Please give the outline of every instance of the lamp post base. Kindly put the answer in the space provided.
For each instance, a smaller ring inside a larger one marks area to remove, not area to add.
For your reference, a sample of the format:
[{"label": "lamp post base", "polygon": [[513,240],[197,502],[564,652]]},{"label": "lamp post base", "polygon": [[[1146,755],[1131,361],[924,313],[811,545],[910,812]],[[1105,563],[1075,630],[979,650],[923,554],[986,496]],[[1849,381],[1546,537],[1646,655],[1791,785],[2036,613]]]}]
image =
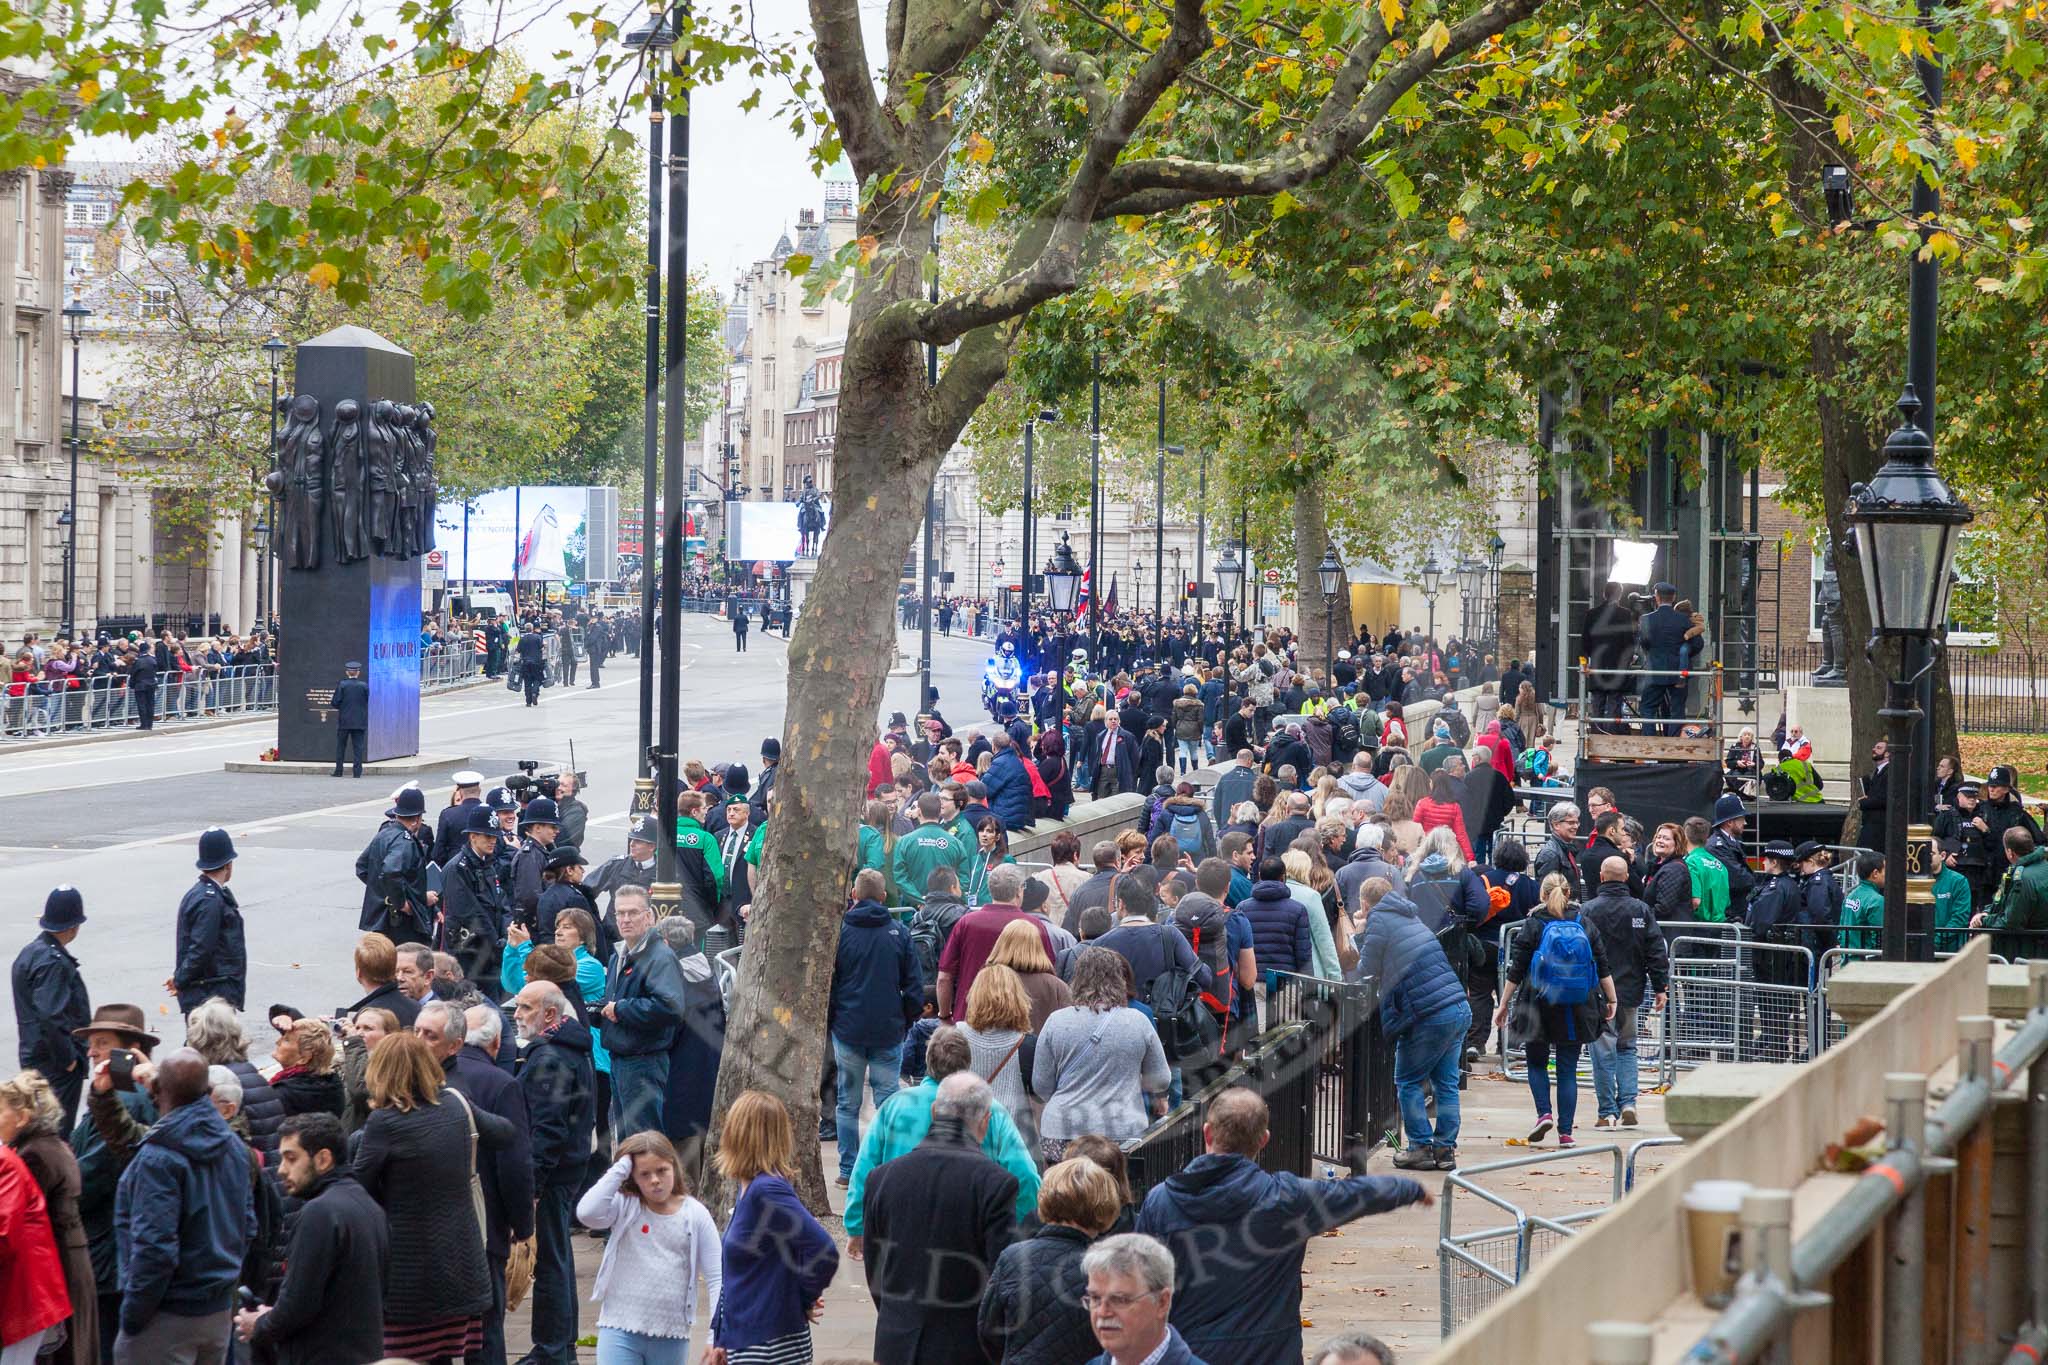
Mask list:
[{"label": "lamp post base", "polygon": [[657,923],[680,910],[682,888],[680,882],[655,882],[649,886],[650,905]]}]

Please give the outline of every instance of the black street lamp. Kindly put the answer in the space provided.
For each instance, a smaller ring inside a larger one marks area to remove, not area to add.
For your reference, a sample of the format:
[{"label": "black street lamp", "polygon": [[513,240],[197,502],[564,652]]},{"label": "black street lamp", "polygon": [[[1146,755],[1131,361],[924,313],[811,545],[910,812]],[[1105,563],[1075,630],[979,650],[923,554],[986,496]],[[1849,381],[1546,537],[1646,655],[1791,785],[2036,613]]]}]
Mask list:
[{"label": "black street lamp", "polygon": [[1160,430],[1161,442],[1158,449],[1155,518],[1155,584],[1152,638],[1152,653],[1156,664],[1163,656],[1163,632],[1164,626],[1163,589],[1165,578],[1164,526],[1166,489],[1165,480],[1166,460],[1169,455],[1177,457],[1184,454],[1184,447],[1163,443],[1165,412],[1165,380],[1160,380]]},{"label": "black street lamp", "polygon": [[1333,642],[1334,605],[1345,578],[1343,566],[1332,542],[1326,542],[1325,552],[1317,568],[1320,589],[1325,600],[1325,670],[1329,670],[1334,659]]},{"label": "black street lamp", "polygon": [[1433,553],[1426,560],[1420,571],[1421,588],[1428,605],[1428,617],[1427,646],[1433,652],[1435,648],[1435,623],[1436,599],[1442,589],[1443,570]]},{"label": "black street lamp", "polygon": [[[1886,462],[1868,484],[1853,485],[1842,514],[1861,561],[1873,632],[1867,651],[1874,658],[1884,639],[1896,640],[1900,665],[1888,681],[1886,705],[1879,713],[1888,723],[1883,957],[1895,961],[1932,959],[1931,906],[1907,905],[1908,769],[1912,766],[1912,729],[1921,716],[1914,688],[1939,658],[1944,637],[1953,569],[1961,528],[1973,519],[1972,511],[1953,494],[1934,467],[1934,445],[1917,421],[1921,408],[1915,387],[1909,383],[1898,403],[1902,421],[1885,443]],[[1924,651],[1925,662],[1913,669],[1915,655]]]},{"label": "black street lamp", "polygon": [[1036,425],[1056,423],[1056,412],[1045,408],[1024,422],[1024,450],[1021,547],[1022,577],[1018,611],[1020,634],[1028,634],[1031,590],[1031,568],[1035,547],[1034,471],[1034,441]]},{"label": "black street lamp", "polygon": [[258,627],[268,641],[269,635],[270,605],[273,601],[273,557],[277,552],[275,529],[278,523],[275,477],[278,471],[278,434],[277,429],[281,364],[289,346],[274,331],[262,346],[270,365],[270,472],[273,478],[266,480],[268,506],[265,520],[258,530],[266,535],[262,556],[263,572],[258,584]]},{"label": "black street lamp", "polygon": [[[69,502],[60,520],[67,528],[64,574],[64,591],[62,633],[68,640],[75,638],[78,477],[81,438],[80,427],[80,355],[83,322],[92,315],[92,310],[75,297],[62,311],[72,349],[71,424],[69,460]],[[100,592],[103,599],[106,585],[100,585]],[[107,534],[103,526],[100,534]]]},{"label": "black street lamp", "polygon": [[1237,596],[1243,577],[1244,569],[1234,546],[1226,546],[1213,568],[1219,596],[1228,604],[1226,608],[1230,622],[1226,640],[1234,642],[1236,634]]},{"label": "black street lamp", "polygon": [[1075,558],[1066,533],[1062,532],[1061,539],[1043,570],[1050,607],[1055,614],[1069,614],[1074,612],[1082,571]]},{"label": "black street lamp", "polygon": [[657,9],[646,24],[627,34],[625,42],[642,53],[649,83],[648,240],[645,291],[645,333],[643,417],[643,489],[641,519],[641,587],[639,728],[635,791],[632,810],[635,817],[654,813],[654,792],[651,771],[654,749],[656,578],[649,556],[656,502],[661,374],[661,303],[663,232],[663,150],[665,117],[659,70],[660,54],[673,46],[675,35]]}]

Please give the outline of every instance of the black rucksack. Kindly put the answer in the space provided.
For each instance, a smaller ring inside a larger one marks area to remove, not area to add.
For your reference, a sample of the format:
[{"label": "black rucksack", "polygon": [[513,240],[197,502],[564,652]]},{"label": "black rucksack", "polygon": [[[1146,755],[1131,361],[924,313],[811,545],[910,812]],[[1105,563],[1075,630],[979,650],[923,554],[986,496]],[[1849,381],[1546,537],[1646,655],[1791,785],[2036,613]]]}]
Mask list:
[{"label": "black rucksack", "polygon": [[936,907],[920,906],[913,914],[909,927],[910,940],[917,956],[924,983],[930,985],[936,982],[943,948],[952,928],[965,913],[964,908],[949,902]]},{"label": "black rucksack", "polygon": [[[1147,1000],[1155,1015],[1155,1026],[1169,1065],[1180,1066],[1218,1054],[1222,1032],[1216,1016],[1204,1002],[1196,975],[1176,965],[1172,947],[1168,946],[1167,966],[1148,983]],[[1172,924],[1159,926],[1177,940],[1182,936]]]}]

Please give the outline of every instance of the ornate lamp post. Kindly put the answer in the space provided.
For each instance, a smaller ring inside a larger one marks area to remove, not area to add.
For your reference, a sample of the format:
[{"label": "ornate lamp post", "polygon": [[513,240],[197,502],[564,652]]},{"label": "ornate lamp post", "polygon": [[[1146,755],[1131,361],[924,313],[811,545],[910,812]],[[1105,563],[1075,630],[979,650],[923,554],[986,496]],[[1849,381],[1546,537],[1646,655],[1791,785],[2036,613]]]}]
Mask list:
[{"label": "ornate lamp post", "polygon": [[1068,615],[1074,612],[1082,571],[1075,558],[1067,536],[1063,531],[1060,541],[1043,570],[1050,607],[1055,614]]},{"label": "ornate lamp post", "polygon": [[1476,632],[1474,623],[1477,618],[1477,605],[1484,589],[1487,570],[1486,565],[1475,557],[1467,555],[1457,566],[1456,576],[1461,597],[1461,637],[1468,643]]},{"label": "ornate lamp post", "polygon": [[[1907,906],[1907,825],[1910,813],[1908,785],[1913,729],[1921,714],[1914,689],[1939,657],[1944,639],[1953,566],[1962,527],[1972,520],[1972,511],[1953,494],[1934,467],[1934,445],[1918,422],[1921,406],[1915,387],[1909,383],[1898,403],[1902,421],[1885,443],[1886,462],[1869,482],[1852,487],[1842,518],[1852,533],[1862,567],[1873,633],[1866,651],[1873,657],[1887,638],[1898,643],[1898,667],[1888,680],[1886,706],[1878,713],[1888,722],[1888,785],[1885,838],[1886,878],[1882,949],[1886,960],[1932,959],[1931,906]],[[1912,671],[1915,654],[1924,654],[1925,662]],[[1909,912],[1920,922],[1909,926]]]},{"label": "ornate lamp post", "polygon": [[1217,582],[1219,595],[1227,604],[1230,623],[1227,639],[1235,641],[1237,627],[1237,595],[1243,579],[1243,565],[1238,556],[1236,546],[1226,546],[1213,568]]},{"label": "ornate lamp post", "polygon": [[1344,583],[1344,569],[1332,542],[1326,542],[1325,552],[1317,568],[1320,589],[1325,600],[1325,670],[1329,669],[1333,659],[1333,629],[1334,605],[1338,594]]},{"label": "ornate lamp post", "polygon": [[1421,588],[1428,604],[1428,646],[1433,651],[1435,647],[1435,622],[1436,600],[1443,587],[1443,570],[1433,553],[1426,560],[1420,571]]}]

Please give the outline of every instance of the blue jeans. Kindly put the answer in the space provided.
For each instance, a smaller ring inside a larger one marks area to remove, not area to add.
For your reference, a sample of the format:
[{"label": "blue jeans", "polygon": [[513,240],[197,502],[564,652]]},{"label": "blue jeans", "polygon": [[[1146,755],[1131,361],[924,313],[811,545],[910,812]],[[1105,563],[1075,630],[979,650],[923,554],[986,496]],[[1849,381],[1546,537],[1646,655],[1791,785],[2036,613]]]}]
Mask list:
[{"label": "blue jeans", "polygon": [[[1394,1079],[1408,1146],[1415,1148],[1431,1146],[1456,1147],[1460,1126],[1459,1079],[1462,1045],[1472,1022],[1469,1005],[1459,1000],[1453,1010],[1410,1029],[1395,1040]],[[1436,1117],[1433,1132],[1422,1086],[1428,1081],[1435,1093]]]},{"label": "blue jeans", "polygon": [[902,1063],[903,1044],[871,1048],[855,1047],[834,1038],[832,1044],[837,1072],[837,1143],[840,1177],[850,1178],[860,1146],[861,1080],[865,1077],[877,1108],[899,1089]]},{"label": "blue jeans", "polygon": [[528,1359],[560,1365],[575,1365],[578,1321],[578,1297],[570,1235],[577,1192],[575,1187],[550,1184],[539,1192],[535,1213],[536,1257],[532,1291],[532,1349]]},{"label": "blue jeans", "polygon": [[1177,753],[1178,765],[1183,772],[1204,766],[1205,761],[1202,755],[1203,745],[1201,739],[1178,739],[1177,744]]},{"label": "blue jeans", "polygon": [[662,1052],[635,1056],[612,1055],[612,1129],[616,1139],[620,1140],[642,1131],[661,1131],[669,1071],[669,1053]]},{"label": "blue jeans", "polygon": [[1638,1070],[1636,1022],[1637,1006],[1618,1007],[1608,1030],[1591,1044],[1591,1059],[1599,1117],[1618,1117],[1624,1108],[1634,1108],[1638,1095]]},{"label": "blue jeans", "polygon": [[685,1365],[689,1350],[688,1338],[657,1337],[610,1327],[599,1327],[597,1341],[597,1365]]},{"label": "blue jeans", "polygon": [[[1538,1115],[1554,1114],[1560,1135],[1570,1135],[1573,1130],[1578,1092],[1577,1070],[1582,1044],[1563,1042],[1553,1044],[1533,1039],[1527,1044],[1526,1055],[1529,1082]],[[1547,1067],[1554,1051],[1557,1064],[1557,1103],[1554,1111],[1551,1104],[1551,1085]]]}]

